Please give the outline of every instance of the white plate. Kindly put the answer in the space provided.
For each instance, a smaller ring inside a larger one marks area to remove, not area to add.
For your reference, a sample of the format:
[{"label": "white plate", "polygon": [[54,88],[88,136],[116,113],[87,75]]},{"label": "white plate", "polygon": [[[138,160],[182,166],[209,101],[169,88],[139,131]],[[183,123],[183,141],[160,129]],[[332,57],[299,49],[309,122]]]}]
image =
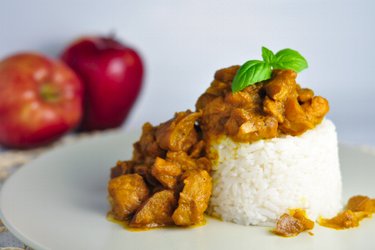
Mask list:
[{"label": "white plate", "polygon": [[[109,168],[119,159],[127,159],[131,156],[132,144],[138,136],[137,134],[114,133],[106,136],[100,136],[53,150],[20,169],[3,186],[1,196],[1,218],[10,231],[26,244],[36,249],[51,249],[55,250],[80,249],[90,250],[101,249],[216,249],[314,249],[375,249],[375,220],[364,220],[359,228],[341,231],[332,230],[318,226],[313,230],[315,237],[304,233],[294,238],[281,238],[270,233],[267,227],[249,227],[208,219],[206,226],[185,229],[181,228],[159,229],[140,232],[130,232],[106,220],[106,214],[108,207],[106,196],[106,186],[109,175]],[[345,199],[356,194],[363,194],[375,197],[375,156],[364,152],[357,148],[340,146],[340,155],[343,177]]]}]

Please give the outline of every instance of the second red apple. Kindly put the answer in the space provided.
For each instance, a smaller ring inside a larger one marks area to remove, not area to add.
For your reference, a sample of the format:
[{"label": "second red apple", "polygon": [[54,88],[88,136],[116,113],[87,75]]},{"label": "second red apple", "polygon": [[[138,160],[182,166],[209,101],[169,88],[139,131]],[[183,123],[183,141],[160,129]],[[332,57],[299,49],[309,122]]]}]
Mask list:
[{"label": "second red apple", "polygon": [[62,55],[62,59],[75,71],[84,83],[85,97],[84,106],[85,110],[83,120],[81,126],[81,130],[99,130],[117,127],[121,125],[129,113],[140,91],[142,85],[143,69],[142,60],[136,51],[124,45],[112,38],[104,37],[83,37],[74,42],[66,49]]}]

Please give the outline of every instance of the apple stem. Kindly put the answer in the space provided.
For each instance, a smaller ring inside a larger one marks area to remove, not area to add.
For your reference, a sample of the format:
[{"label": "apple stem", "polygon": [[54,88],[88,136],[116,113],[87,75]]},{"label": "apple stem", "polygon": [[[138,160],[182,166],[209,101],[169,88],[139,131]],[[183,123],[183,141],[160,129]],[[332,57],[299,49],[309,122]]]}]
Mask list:
[{"label": "apple stem", "polygon": [[43,84],[40,89],[40,94],[43,100],[47,102],[55,102],[59,100],[60,95],[57,88],[53,86],[50,84]]}]

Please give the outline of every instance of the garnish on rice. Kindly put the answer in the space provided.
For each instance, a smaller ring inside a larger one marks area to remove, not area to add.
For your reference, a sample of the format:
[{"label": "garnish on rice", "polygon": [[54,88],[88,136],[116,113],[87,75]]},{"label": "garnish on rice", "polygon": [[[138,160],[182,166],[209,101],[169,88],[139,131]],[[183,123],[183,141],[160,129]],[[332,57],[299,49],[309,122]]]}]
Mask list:
[{"label": "garnish on rice", "polygon": [[263,61],[259,60],[250,60],[245,63],[240,67],[235,76],[233,80],[232,87],[232,92],[237,92],[242,90],[248,86],[255,84],[255,83],[270,79],[271,75],[273,69],[287,69],[292,70],[298,73],[308,67],[308,64],[305,58],[298,52],[289,48],[281,50],[275,54],[270,50],[265,47],[262,47],[262,55]]}]

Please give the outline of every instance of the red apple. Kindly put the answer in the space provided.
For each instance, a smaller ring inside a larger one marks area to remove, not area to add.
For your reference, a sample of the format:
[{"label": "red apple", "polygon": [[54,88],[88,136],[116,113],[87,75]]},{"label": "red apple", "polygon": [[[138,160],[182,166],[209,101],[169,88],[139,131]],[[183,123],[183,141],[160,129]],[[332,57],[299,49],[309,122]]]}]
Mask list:
[{"label": "red apple", "polygon": [[51,60],[41,55],[34,53],[22,53],[6,58],[0,62],[0,144],[9,147],[24,148],[37,146],[48,143],[58,138],[68,131],[78,125],[82,114],[82,85],[79,79],[71,69],[61,62]]},{"label": "red apple", "polygon": [[84,85],[85,90],[84,105],[84,114],[81,126],[81,130],[99,130],[117,127],[121,125],[127,116],[133,105],[140,91],[142,83],[143,65],[140,57],[136,51],[111,38],[105,37],[83,37],[72,43],[62,54],[62,58],[77,74],[81,79]]}]

